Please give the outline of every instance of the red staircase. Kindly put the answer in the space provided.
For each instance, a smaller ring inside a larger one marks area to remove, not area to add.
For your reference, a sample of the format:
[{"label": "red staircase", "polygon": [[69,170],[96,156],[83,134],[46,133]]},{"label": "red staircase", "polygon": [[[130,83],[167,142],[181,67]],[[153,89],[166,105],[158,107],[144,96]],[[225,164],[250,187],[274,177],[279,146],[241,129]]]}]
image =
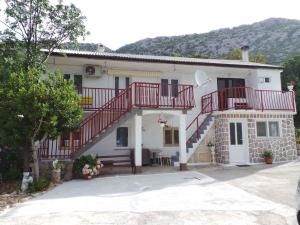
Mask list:
[{"label": "red staircase", "polygon": [[40,158],[44,159],[59,158],[74,158],[81,154],[97,141],[101,135],[109,130],[116,123],[129,112],[130,112],[133,107],[138,109],[147,108],[179,109],[190,109],[194,107],[194,103],[193,86],[191,85],[168,84],[163,86],[157,83],[146,83],[134,82],[125,89],[121,90],[116,96],[112,98],[99,108],[84,119],[77,131],[69,134],[70,139],[67,143],[62,145],[61,136],[54,140],[47,139],[43,140],[38,148]]}]

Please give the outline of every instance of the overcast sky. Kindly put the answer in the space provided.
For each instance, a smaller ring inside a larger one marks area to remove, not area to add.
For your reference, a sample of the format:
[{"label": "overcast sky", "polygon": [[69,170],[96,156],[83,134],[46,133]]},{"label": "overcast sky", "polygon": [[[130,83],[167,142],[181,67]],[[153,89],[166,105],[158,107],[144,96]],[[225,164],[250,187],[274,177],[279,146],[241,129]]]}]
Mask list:
[{"label": "overcast sky", "polygon": [[113,49],[117,49],[125,44],[131,43],[149,37],[179,35],[195,33],[202,33],[221,28],[237,26],[243,24],[249,24],[272,17],[280,17],[300,20],[300,0],[202,0],[63,0],[64,4],[72,2],[83,11],[83,13],[87,18],[87,27],[91,34],[86,40],[86,42],[102,43],[107,46]]}]

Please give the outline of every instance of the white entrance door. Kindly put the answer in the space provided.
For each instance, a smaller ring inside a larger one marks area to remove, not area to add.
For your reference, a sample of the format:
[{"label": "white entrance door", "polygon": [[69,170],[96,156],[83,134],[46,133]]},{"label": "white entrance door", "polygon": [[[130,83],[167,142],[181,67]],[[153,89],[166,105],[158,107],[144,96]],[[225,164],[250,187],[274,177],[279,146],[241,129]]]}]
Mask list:
[{"label": "white entrance door", "polygon": [[249,162],[248,142],[247,137],[247,125],[246,121],[240,120],[237,120],[233,121],[229,121],[229,159],[230,163],[235,164],[240,164],[244,163],[244,164]]}]

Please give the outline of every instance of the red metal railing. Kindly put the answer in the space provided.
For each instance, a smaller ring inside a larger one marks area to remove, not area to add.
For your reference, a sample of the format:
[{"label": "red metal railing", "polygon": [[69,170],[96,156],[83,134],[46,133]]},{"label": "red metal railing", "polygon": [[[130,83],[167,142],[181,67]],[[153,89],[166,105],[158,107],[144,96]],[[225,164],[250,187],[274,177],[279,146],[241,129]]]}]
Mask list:
[{"label": "red metal railing", "polygon": [[[295,111],[295,96],[293,91],[289,91],[263,90],[257,90],[247,87],[235,87],[231,88],[227,88],[213,92],[201,97],[202,110],[207,113],[215,111],[222,111],[232,109],[244,109],[263,110],[276,110]],[[207,102],[211,102],[210,107],[205,107]]]},{"label": "red metal railing", "polygon": [[81,101],[80,103],[83,108],[88,111],[91,110],[96,110],[102,106],[107,102],[117,95],[120,92],[124,90],[124,89],[104,88],[95,88],[84,87],[80,88],[77,88],[78,93],[81,95]]},{"label": "red metal railing", "polygon": [[[75,153],[80,150],[93,141],[93,139],[103,132],[116,121],[132,109],[132,107],[145,108],[188,109],[194,107],[193,86],[191,85],[178,85],[174,86],[168,85],[161,96],[161,88],[160,84],[152,83],[137,83],[139,82],[131,84],[127,89],[120,90],[118,94],[110,99],[99,108],[83,120],[78,130],[69,134],[69,140],[63,140],[61,136],[54,140],[45,139],[39,146],[39,156],[42,158],[70,158]],[[165,90],[169,90],[167,95]],[[107,95],[111,97],[113,95]]]},{"label": "red metal railing", "polygon": [[150,83],[145,83],[135,82],[134,85],[134,101],[135,107],[142,108],[170,108],[189,109],[194,107],[195,101],[194,102],[193,85],[170,84]]},{"label": "red metal railing", "polygon": [[203,127],[205,123],[210,117],[212,113],[206,113],[207,109],[210,109],[211,107],[212,102],[208,100],[206,103],[206,104],[202,109],[200,113],[193,119],[187,127],[186,129],[187,135],[188,138],[186,142],[191,142],[192,139],[195,138],[199,139],[200,137],[200,131],[202,127]]}]

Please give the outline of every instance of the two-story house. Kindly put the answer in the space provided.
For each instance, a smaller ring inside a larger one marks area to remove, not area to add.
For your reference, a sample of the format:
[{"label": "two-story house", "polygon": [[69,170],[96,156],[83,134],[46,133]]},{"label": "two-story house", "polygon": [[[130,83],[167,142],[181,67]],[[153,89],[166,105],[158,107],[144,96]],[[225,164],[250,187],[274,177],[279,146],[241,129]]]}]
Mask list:
[{"label": "two-story house", "polygon": [[118,155],[134,151],[134,162],[138,173],[142,169],[142,149],[146,148],[161,155],[168,155],[176,165],[180,165],[181,170],[185,170],[188,163],[201,163],[201,155],[209,141],[215,145],[216,159],[218,163],[227,164],[245,164],[263,162],[262,153],[266,150],[272,150],[274,157],[274,161],[286,161],[293,160],[297,158],[293,117],[296,112],[294,91],[283,92],[281,86],[280,67],[271,65],[248,62],[248,48],[243,48],[243,60],[223,60],[156,56],[62,50],[55,50],[48,60],[48,71],[61,71],[67,79],[73,80],[76,89],[82,97],[81,104],[84,110],[85,117],[78,130],[68,134],[63,134],[55,140],[43,140],[38,147],[41,159],[49,159],[54,158],[65,159],[77,157],[82,154],[105,155]]}]

